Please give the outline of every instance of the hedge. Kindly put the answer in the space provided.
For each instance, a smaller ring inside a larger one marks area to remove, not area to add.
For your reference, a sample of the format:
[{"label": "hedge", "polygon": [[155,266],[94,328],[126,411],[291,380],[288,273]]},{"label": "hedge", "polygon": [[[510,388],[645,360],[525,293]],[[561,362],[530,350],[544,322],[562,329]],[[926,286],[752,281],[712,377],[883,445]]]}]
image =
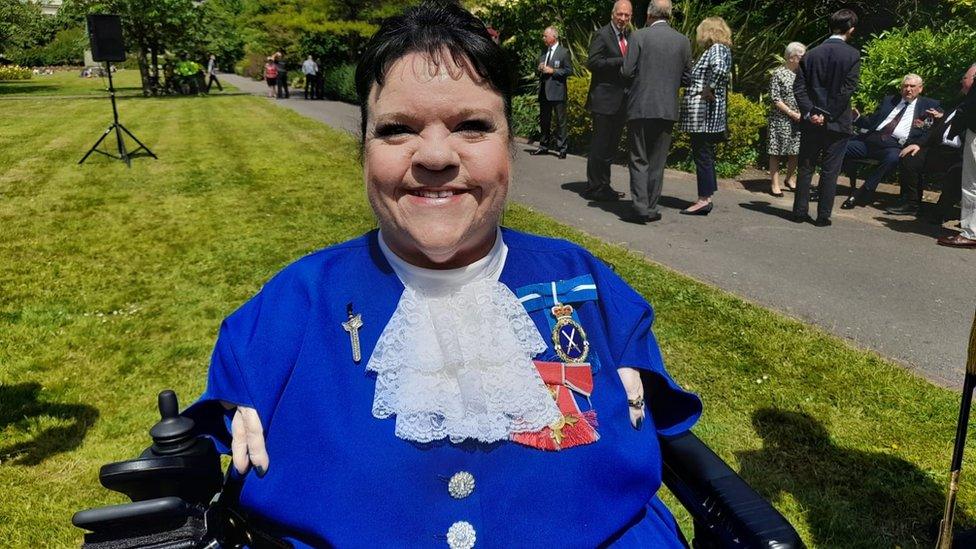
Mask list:
[{"label": "hedge", "polygon": [[356,65],[349,63],[339,65],[325,68],[323,73],[324,83],[323,81],[324,92],[327,98],[355,104],[359,103],[355,85],[355,75]]},{"label": "hedge", "polygon": [[970,65],[976,61],[976,31],[961,25],[948,25],[936,31],[929,28],[913,31],[898,29],[875,35],[864,46],[861,67],[860,86],[854,97],[854,103],[863,112],[871,112],[885,95],[900,93],[900,83],[905,74],[912,73],[919,74],[925,82],[924,95],[950,104],[958,98],[960,77]]},{"label": "hedge", "polygon": [[9,80],[27,80],[31,79],[32,75],[31,69],[17,65],[5,65],[7,66],[0,65],[0,81]]}]

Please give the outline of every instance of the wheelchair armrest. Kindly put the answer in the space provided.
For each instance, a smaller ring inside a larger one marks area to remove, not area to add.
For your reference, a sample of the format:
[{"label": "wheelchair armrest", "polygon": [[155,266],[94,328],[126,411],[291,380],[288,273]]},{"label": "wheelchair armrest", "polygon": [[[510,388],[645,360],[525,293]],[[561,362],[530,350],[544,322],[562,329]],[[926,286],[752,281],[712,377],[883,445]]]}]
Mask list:
[{"label": "wheelchair armrest", "polygon": [[663,459],[663,479],[665,484],[692,516],[695,523],[695,547],[737,547],[791,549],[805,547],[792,525],[767,501],[750,487],[744,480],[692,433],[689,432],[675,437],[659,437]]}]

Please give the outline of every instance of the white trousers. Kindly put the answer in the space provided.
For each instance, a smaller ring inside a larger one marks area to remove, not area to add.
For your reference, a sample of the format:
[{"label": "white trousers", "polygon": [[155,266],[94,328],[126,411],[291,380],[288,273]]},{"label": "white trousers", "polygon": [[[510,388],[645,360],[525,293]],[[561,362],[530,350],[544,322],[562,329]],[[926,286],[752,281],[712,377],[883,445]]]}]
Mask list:
[{"label": "white trousers", "polygon": [[963,156],[961,190],[961,209],[960,226],[964,237],[971,239],[976,239],[976,132],[967,129],[963,150]]}]

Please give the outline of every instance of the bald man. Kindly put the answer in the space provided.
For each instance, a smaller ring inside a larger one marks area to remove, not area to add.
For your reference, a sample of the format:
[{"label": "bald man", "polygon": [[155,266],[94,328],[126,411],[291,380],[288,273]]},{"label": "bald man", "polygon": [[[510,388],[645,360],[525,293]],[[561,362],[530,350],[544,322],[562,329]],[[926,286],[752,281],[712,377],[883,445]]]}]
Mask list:
[{"label": "bald man", "polygon": [[[546,47],[540,55],[538,69],[540,77],[539,97],[541,138],[540,147],[529,154],[536,155],[545,154],[552,150],[556,151],[560,159],[566,158],[568,143],[568,127],[566,113],[567,89],[567,79],[572,73],[572,63],[568,49],[560,45],[558,31],[552,25],[543,31],[543,41]],[[554,114],[558,133],[553,139],[552,124]]]}]

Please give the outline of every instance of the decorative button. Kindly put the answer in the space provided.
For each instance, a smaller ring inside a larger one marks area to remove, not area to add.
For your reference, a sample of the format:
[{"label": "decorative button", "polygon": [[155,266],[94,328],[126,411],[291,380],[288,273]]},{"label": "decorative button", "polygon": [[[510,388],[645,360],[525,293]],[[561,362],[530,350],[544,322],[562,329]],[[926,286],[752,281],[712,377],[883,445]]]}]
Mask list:
[{"label": "decorative button", "polygon": [[476,538],[476,533],[472,525],[465,521],[458,521],[451,525],[447,533],[447,541],[450,549],[471,549],[475,546]]},{"label": "decorative button", "polygon": [[448,491],[450,495],[456,499],[462,499],[470,495],[474,491],[475,485],[475,480],[472,474],[466,471],[461,471],[454,474],[450,479],[448,483]]}]

